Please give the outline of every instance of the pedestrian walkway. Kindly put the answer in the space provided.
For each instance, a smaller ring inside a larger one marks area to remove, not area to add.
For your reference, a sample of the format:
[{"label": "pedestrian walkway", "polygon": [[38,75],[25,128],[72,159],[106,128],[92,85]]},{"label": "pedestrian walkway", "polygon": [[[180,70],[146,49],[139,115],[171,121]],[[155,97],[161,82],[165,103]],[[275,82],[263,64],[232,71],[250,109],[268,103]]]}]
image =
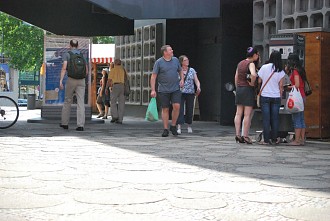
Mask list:
[{"label": "pedestrian walkway", "polygon": [[194,133],[189,135],[185,129],[179,137],[170,136],[166,138],[161,137],[162,129],[162,122],[149,123],[140,118],[125,117],[123,125],[111,124],[109,119],[103,124],[87,124],[83,132],[75,131],[75,122],[69,125],[69,130],[61,129],[57,123],[26,123],[27,118],[40,117],[40,110],[29,110],[21,109],[20,120],[11,128],[0,131],[0,221],[166,221],[191,221],[250,220],[281,221],[305,220],[330,221],[330,147],[329,143],[307,141],[306,146],[269,146],[238,144],[234,142],[234,128],[222,126],[215,122],[194,122]]}]

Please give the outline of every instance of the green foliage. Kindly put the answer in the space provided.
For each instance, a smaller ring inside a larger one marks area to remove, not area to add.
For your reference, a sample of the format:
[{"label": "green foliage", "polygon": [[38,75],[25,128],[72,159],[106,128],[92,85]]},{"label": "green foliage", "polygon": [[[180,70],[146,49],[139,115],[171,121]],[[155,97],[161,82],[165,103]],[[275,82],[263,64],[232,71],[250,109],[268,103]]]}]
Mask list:
[{"label": "green foliage", "polygon": [[93,37],[93,41],[92,39],[93,44],[114,44],[114,37],[112,36],[96,36],[98,37]]},{"label": "green foliage", "polygon": [[0,32],[4,38],[0,40],[1,50],[3,52],[5,57],[9,58],[8,62],[10,66],[16,69],[23,71],[34,71],[39,69],[43,61],[43,41],[44,37],[43,30],[8,15],[4,13],[0,12]]}]

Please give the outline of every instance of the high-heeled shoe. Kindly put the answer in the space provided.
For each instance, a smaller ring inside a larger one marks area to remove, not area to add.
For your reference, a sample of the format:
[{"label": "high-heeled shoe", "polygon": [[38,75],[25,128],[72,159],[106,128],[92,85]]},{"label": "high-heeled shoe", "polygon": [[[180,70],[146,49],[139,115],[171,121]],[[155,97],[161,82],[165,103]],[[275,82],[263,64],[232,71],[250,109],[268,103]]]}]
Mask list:
[{"label": "high-heeled shoe", "polygon": [[236,143],[244,143],[244,141],[243,137],[242,137],[238,135],[235,136]]},{"label": "high-heeled shoe", "polygon": [[244,137],[246,136],[242,137],[245,143],[250,144],[252,144],[252,140],[248,137]]}]

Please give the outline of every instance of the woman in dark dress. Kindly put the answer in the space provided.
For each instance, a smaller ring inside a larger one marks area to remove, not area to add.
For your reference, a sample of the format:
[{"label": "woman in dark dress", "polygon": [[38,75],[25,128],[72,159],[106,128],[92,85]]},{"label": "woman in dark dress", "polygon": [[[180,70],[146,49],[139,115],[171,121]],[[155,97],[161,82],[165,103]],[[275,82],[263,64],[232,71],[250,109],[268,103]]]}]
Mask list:
[{"label": "woman in dark dress", "polygon": [[[253,106],[255,105],[255,94],[254,87],[256,80],[257,75],[256,70],[255,61],[258,61],[259,57],[259,54],[257,49],[253,47],[249,47],[247,50],[246,59],[242,60],[237,66],[235,77],[236,95],[235,100],[236,108],[236,114],[234,119],[236,134],[235,138],[236,142],[243,143],[252,144],[252,140],[250,139],[248,135],[250,127],[253,110]],[[242,117],[243,119],[243,136],[241,136],[241,129]],[[250,74],[248,78],[248,73]]]}]

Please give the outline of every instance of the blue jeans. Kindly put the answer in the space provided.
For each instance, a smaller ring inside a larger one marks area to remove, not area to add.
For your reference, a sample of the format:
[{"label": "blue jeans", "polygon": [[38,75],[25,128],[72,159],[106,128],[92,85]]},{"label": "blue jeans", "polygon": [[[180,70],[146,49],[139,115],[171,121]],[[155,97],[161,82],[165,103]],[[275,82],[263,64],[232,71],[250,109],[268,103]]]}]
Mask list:
[{"label": "blue jeans", "polygon": [[[193,115],[193,111],[194,105],[195,94],[190,94],[182,93],[180,108],[180,113],[177,122],[177,124],[183,125],[184,123],[191,124],[192,124]],[[184,114],[184,110],[185,108],[185,112]]]},{"label": "blue jeans", "polygon": [[279,112],[281,103],[281,99],[280,97],[276,98],[265,97],[261,96],[260,98],[262,115],[263,123],[263,132],[264,142],[268,143],[271,138],[274,141],[276,141],[278,135],[279,125]]}]

